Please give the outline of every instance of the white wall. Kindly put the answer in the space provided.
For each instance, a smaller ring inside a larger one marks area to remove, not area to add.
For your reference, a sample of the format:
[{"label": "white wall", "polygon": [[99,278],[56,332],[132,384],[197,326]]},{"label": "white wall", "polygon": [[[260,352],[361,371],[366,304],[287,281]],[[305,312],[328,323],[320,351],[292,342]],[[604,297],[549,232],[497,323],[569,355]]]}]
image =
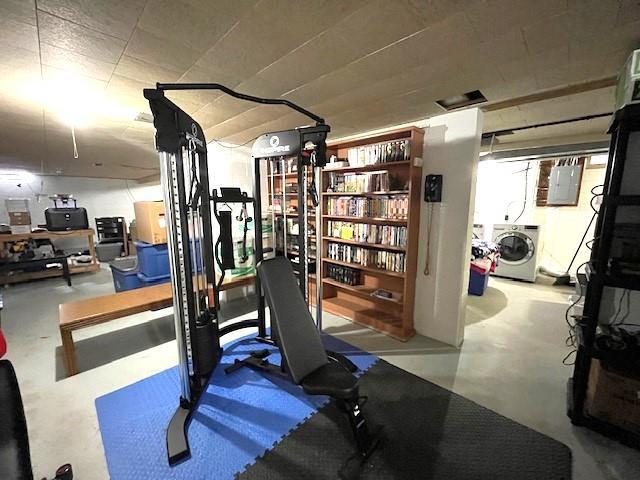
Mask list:
[{"label": "white wall", "polygon": [[482,115],[479,109],[469,109],[432,118],[427,121],[424,148],[423,177],[429,174],[443,174],[443,201],[439,204],[434,204],[430,248],[430,272],[428,276],[423,273],[426,257],[426,243],[429,205],[423,203],[421,208],[420,237],[414,318],[415,329],[418,333],[455,346],[461,345],[464,337],[465,313],[469,267],[470,237],[468,233],[471,229],[474,207],[476,178],[482,128]]},{"label": "white wall", "polygon": [[[0,180],[0,222],[8,223],[8,215],[6,211],[4,199],[9,198],[29,198],[32,221],[33,226],[45,223],[44,209],[54,206],[48,196],[57,193],[72,193],[77,200],[78,206],[86,208],[89,219],[90,226],[95,229],[94,218],[108,216],[124,216],[128,223],[134,218],[133,201],[158,200],[162,199],[162,193],[158,185],[138,185],[135,181],[55,176],[45,176],[33,175],[31,180],[20,181],[20,186],[14,181]],[[42,194],[38,202],[37,194]]]},{"label": "white wall", "polygon": [[[162,194],[159,185],[139,185],[134,181],[108,179],[30,175],[19,181],[11,181],[4,179],[0,176],[0,222],[8,223],[8,216],[5,205],[5,198],[29,198],[32,226],[45,225],[44,212],[46,208],[53,207],[53,202],[47,197],[56,193],[64,193],[73,194],[77,201],[78,206],[86,208],[89,221],[89,226],[95,230],[95,218],[109,216],[123,216],[128,223],[134,219],[133,201],[158,200],[162,199]],[[70,251],[87,248],[86,239],[77,238],[55,241],[55,247]]]},{"label": "white wall", "polygon": [[[523,214],[518,223],[541,225],[543,243],[540,265],[553,271],[564,272],[567,268],[576,249],[593,214],[589,203],[592,197],[591,189],[604,182],[605,168],[585,169],[583,174],[578,205],[569,207],[536,207],[535,203],[539,166],[537,162],[531,161],[527,187],[527,203]],[[478,178],[476,195],[474,223],[485,224],[485,237],[490,239],[492,224],[514,222],[522,209],[524,193],[525,179],[523,170],[527,165],[526,161],[509,162],[481,161],[478,170]],[[583,245],[569,273],[575,274],[576,268],[589,258],[590,251]],[[594,221],[586,237],[587,241],[593,237]],[[504,216],[508,213],[510,221],[506,222]]]},{"label": "white wall", "polygon": [[[522,211],[524,199],[525,183],[527,196],[525,209],[517,223],[526,224],[533,223],[533,216],[535,200],[535,195],[539,170],[537,162],[480,161],[478,169],[474,216],[474,222],[490,226],[497,223],[514,223]],[[485,228],[485,234],[489,237],[491,233],[491,228]],[[525,170],[529,164],[529,171],[525,173]]]},{"label": "white wall", "polygon": [[[8,198],[29,198],[33,226],[45,225],[44,209],[54,206],[49,196],[56,193],[64,193],[73,194],[77,201],[78,206],[86,208],[90,227],[95,230],[95,218],[107,216],[123,216],[129,224],[134,218],[133,203],[139,201],[163,200],[162,190],[159,184],[139,184],[135,181],[78,177],[56,176],[44,176],[28,174],[21,174],[18,178],[9,180],[6,176],[0,175],[0,223],[9,223],[4,200]],[[245,147],[235,148],[226,148],[212,142],[208,147],[209,172],[211,189],[222,186],[237,186],[252,194],[252,165],[249,149]],[[86,248],[86,241],[82,239],[69,239],[61,243],[59,247],[65,249]]]}]

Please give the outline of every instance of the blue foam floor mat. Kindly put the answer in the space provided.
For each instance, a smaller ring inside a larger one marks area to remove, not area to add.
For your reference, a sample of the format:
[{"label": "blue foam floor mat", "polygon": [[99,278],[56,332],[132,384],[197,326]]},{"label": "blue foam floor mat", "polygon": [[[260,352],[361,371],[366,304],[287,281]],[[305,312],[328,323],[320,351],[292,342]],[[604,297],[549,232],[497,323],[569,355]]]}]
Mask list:
[{"label": "blue foam floor mat", "polygon": [[[180,393],[180,386],[177,366],[96,399],[96,409],[110,476],[112,480],[149,479],[231,479],[271,448],[293,429],[329,401],[326,397],[306,395],[299,387],[283,379],[264,375],[247,368],[241,369],[230,375],[224,374],[224,368],[253,350],[265,348],[265,344],[258,344],[249,337],[225,345],[225,352],[193,416],[188,430],[191,458],[173,467],[167,464],[165,431],[170,419],[175,411]],[[377,357],[325,334],[323,341],[327,349],[343,353],[359,366],[360,374],[367,370],[377,361]],[[279,353],[275,350],[269,358],[272,363],[280,363]]]}]

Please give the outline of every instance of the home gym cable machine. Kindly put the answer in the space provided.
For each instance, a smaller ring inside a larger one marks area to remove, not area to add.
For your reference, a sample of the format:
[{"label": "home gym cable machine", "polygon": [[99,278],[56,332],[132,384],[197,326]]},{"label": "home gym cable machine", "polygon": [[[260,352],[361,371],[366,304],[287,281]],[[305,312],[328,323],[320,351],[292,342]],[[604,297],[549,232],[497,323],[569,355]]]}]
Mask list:
[{"label": "home gym cable machine", "polygon": [[[293,158],[297,164],[298,196],[299,254],[298,283],[308,304],[308,267],[307,198],[318,198],[314,178],[320,178],[321,169],[326,163],[326,138],[330,128],[322,118],[287,100],[260,98],[236,92],[220,84],[158,84],[155,89],[145,89],[144,93],[154,117],[156,147],[160,157],[161,180],[164,195],[174,306],[174,320],[179,353],[179,369],[181,392],[179,405],[167,428],[167,447],[169,463],[174,464],[189,456],[187,429],[190,417],[222,354],[220,336],[246,327],[258,327],[258,339],[268,342],[265,315],[265,299],[259,276],[255,276],[258,318],[219,326],[221,278],[218,282],[214,262],[219,264],[222,272],[234,264],[229,215],[216,209],[218,205],[226,203],[254,204],[256,265],[263,261],[261,167],[263,161],[269,162],[269,170],[274,173],[274,161],[284,166],[285,158]],[[219,90],[235,98],[261,104],[284,105],[314,120],[316,125],[261,135],[251,148],[254,161],[254,197],[249,197],[238,189],[223,189],[219,192],[210,190],[206,141],[201,126],[165,96],[165,90]],[[321,329],[321,282],[316,281],[316,325]],[[212,229],[212,213],[220,223],[220,236],[214,249]],[[316,251],[320,251],[320,208],[316,208]],[[282,214],[284,222],[284,255],[287,253],[287,213],[282,202]],[[313,173],[310,187],[308,175],[309,167]],[[281,191],[285,196],[284,182]]]}]

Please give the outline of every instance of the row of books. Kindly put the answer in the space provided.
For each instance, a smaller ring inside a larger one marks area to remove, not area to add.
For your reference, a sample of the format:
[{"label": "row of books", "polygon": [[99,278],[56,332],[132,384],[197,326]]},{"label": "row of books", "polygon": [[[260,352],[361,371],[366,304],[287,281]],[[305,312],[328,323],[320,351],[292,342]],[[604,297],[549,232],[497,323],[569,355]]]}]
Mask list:
[{"label": "row of books", "polygon": [[406,266],[406,257],[404,253],[399,253],[380,250],[373,250],[365,248],[348,245],[329,242],[327,254],[330,259],[366,266],[399,273],[404,273]]},{"label": "row of books", "polygon": [[327,230],[328,236],[365,243],[379,244],[384,245],[402,247],[406,247],[407,237],[407,226],[377,225],[362,223],[356,223],[340,221],[328,221]]},{"label": "row of books", "polygon": [[327,267],[327,276],[332,279],[345,284],[353,286],[360,284],[360,271],[352,268],[336,265],[329,264]]},{"label": "row of books", "polygon": [[329,197],[327,203],[327,215],[382,218],[395,219],[406,219],[408,214],[409,206],[409,200],[407,195],[397,195],[386,198],[346,197]]},{"label": "row of books", "polygon": [[400,161],[405,161],[410,159],[410,140],[401,140],[378,144],[355,147],[348,150],[347,155],[349,166],[361,166]]},{"label": "row of books", "polygon": [[364,193],[373,192],[385,192],[390,190],[389,176],[388,172],[374,173],[348,173],[346,174],[334,172],[330,172],[329,180],[330,190],[334,192]]}]

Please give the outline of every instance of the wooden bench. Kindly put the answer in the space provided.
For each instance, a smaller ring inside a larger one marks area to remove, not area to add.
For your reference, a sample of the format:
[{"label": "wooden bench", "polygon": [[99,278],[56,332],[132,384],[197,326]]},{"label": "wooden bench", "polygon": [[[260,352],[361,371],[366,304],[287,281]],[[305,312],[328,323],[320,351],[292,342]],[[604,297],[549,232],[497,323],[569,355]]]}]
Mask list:
[{"label": "wooden bench", "polygon": [[[158,285],[82,300],[64,303],[59,305],[59,326],[63,349],[63,353],[67,376],[75,375],[77,371],[75,348],[72,335],[73,331],[100,324],[119,318],[151,310],[158,310],[171,306],[173,303],[171,282]],[[225,290],[253,284],[255,278],[254,274],[245,276],[225,279],[220,290]]]}]

